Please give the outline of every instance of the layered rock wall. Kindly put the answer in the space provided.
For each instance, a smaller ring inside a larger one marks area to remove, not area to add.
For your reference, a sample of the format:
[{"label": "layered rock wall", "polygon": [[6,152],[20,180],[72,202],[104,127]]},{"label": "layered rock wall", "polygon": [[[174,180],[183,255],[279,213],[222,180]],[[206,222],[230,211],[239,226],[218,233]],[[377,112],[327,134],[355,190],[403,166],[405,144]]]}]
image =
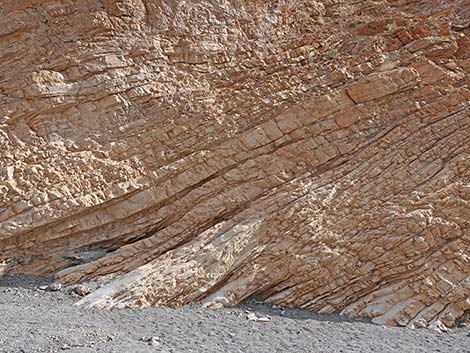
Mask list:
[{"label": "layered rock wall", "polygon": [[259,1],[251,0],[197,1],[133,0],[111,1],[22,0],[0,2],[0,262],[4,272],[56,273],[63,284],[106,277],[107,285],[83,299],[82,304],[103,307],[174,305],[203,300],[209,305],[235,304],[252,295],[262,296],[266,302],[371,318],[380,324],[449,327],[470,308],[470,89],[470,5],[466,0],[444,1]]}]

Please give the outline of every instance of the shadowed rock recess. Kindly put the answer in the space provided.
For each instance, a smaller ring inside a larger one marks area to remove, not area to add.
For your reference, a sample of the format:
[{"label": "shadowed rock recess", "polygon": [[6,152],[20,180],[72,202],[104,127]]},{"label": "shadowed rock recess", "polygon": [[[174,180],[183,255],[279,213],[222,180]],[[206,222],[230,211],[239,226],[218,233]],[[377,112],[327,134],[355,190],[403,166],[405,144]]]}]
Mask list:
[{"label": "shadowed rock recess", "polygon": [[0,2],[0,273],[55,273],[62,284],[101,279],[107,284],[79,301],[83,305],[107,308],[183,304],[200,300],[209,306],[232,305],[256,294],[268,303],[371,318],[378,323],[416,327],[450,327],[470,309],[470,4],[468,0],[391,0],[387,1],[161,0],[4,0]]}]

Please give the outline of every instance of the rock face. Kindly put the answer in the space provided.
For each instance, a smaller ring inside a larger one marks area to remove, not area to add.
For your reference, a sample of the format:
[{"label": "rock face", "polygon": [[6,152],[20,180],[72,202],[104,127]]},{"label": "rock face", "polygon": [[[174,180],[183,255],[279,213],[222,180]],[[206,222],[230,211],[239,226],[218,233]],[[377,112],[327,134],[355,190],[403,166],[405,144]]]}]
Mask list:
[{"label": "rock face", "polygon": [[209,306],[231,305],[255,294],[270,303],[373,318],[378,324],[449,327],[470,308],[470,4],[468,0],[312,1],[205,0],[199,1],[171,0],[6,0],[0,4],[0,272],[57,273],[58,282],[71,283],[106,277],[108,284],[82,299],[81,304],[100,307],[175,305],[202,300]]}]

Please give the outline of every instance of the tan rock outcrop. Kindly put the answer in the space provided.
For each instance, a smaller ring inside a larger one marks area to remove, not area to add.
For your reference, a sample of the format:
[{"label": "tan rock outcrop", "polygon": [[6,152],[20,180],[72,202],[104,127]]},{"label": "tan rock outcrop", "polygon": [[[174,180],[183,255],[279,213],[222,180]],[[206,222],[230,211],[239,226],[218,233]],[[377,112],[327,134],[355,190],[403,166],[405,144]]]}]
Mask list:
[{"label": "tan rock outcrop", "polygon": [[470,309],[470,28],[470,2],[463,0],[367,1],[352,2],[344,0],[301,1],[67,0],[0,1],[0,271],[38,273],[55,272],[62,284],[106,277],[107,284],[80,301],[84,305],[103,307],[179,305],[193,301],[234,304],[256,294],[271,303],[373,318],[374,322],[415,327],[449,327]]}]

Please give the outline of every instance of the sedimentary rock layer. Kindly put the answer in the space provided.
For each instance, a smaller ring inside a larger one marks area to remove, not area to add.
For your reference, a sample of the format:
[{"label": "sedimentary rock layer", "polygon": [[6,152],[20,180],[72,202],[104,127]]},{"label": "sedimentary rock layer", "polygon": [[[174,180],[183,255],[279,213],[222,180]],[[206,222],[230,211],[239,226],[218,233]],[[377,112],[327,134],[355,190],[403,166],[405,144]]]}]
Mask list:
[{"label": "sedimentary rock layer", "polygon": [[449,327],[470,309],[470,88],[470,5],[467,0],[361,1],[330,0],[306,1],[60,0],[1,1],[0,5],[0,265],[0,272],[56,273],[59,281],[66,283],[106,278],[108,284],[83,299],[81,304],[102,307],[177,305],[200,300],[211,306],[235,304],[254,294],[271,303],[372,318],[380,324]]}]

